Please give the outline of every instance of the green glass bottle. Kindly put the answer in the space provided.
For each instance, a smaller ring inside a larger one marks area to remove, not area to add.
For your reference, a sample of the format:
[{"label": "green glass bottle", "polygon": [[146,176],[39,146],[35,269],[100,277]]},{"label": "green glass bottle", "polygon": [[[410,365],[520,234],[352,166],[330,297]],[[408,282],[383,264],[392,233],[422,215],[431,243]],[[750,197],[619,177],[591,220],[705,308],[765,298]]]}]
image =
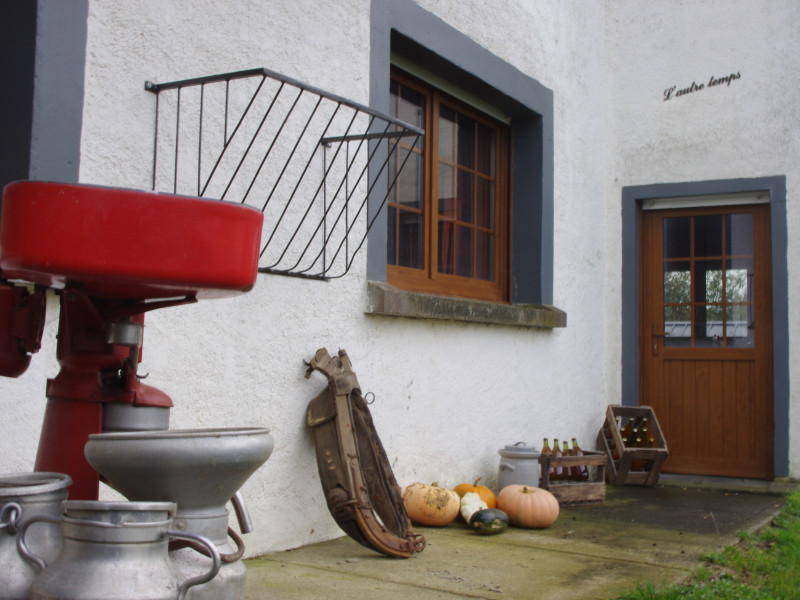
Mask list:
[{"label": "green glass bottle", "polygon": [[[547,455],[551,457],[553,456],[553,452],[549,444],[548,438],[544,438],[542,448],[542,455]],[[548,476],[548,480],[552,480],[554,475],[554,467],[548,462],[549,466],[547,474]]]},{"label": "green glass bottle", "polygon": [[[576,479],[580,481],[587,481],[589,478],[588,467],[586,464],[575,467],[577,470],[577,475]],[[579,446],[577,442],[576,438],[572,437],[572,448],[570,454],[571,456],[580,457],[586,456],[582,450]]]},{"label": "green glass bottle", "polygon": [[[575,470],[572,466],[563,466],[563,476],[565,480],[573,481],[577,479],[576,475]],[[564,439],[562,450],[562,456],[568,457],[571,455],[568,442]]]},{"label": "green glass bottle", "polygon": [[[563,467],[560,465],[556,465],[553,470],[551,478],[552,480],[559,481],[564,479]],[[562,456],[561,451],[559,446],[559,442],[557,438],[553,438],[553,458],[559,458]]]}]

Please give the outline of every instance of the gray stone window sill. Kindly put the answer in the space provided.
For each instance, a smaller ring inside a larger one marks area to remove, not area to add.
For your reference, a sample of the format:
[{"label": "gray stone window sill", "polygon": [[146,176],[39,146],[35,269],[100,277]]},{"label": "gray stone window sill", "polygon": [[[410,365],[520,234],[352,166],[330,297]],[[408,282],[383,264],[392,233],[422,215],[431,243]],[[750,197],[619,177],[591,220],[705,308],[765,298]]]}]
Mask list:
[{"label": "gray stone window sill", "polygon": [[455,321],[542,328],[566,327],[567,313],[553,306],[536,304],[503,304],[490,302],[440,296],[404,291],[384,282],[367,281],[368,304],[365,314],[372,315],[395,316],[413,318]]}]

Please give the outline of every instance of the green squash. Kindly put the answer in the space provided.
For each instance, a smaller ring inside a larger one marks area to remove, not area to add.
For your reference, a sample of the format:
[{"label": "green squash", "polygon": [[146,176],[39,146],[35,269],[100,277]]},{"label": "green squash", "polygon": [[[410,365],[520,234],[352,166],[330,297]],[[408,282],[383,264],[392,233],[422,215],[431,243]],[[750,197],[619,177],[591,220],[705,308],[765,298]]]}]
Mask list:
[{"label": "green squash", "polygon": [[474,512],[469,521],[471,528],[481,534],[490,535],[500,533],[506,530],[509,525],[509,517],[504,511],[497,509],[487,508]]}]

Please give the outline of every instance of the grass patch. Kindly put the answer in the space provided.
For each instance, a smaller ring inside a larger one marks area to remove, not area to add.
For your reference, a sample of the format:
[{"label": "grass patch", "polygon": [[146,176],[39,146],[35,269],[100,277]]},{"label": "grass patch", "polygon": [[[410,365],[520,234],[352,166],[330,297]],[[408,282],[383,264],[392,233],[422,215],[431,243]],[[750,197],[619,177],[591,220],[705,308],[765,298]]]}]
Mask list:
[{"label": "grass patch", "polygon": [[657,587],[650,584],[638,586],[636,590],[619,596],[617,600],[786,600],[800,598],[800,493],[793,493],[787,497],[786,504],[771,526],[757,535],[742,532],[739,543],[704,557],[705,564],[686,582],[665,587]]}]

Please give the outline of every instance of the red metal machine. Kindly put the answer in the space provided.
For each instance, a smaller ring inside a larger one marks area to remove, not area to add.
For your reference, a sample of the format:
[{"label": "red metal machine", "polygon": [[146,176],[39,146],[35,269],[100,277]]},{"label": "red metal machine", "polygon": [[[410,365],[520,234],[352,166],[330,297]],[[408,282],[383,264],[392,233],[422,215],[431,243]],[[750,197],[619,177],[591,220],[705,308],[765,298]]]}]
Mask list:
[{"label": "red metal machine", "polygon": [[83,448],[90,434],[106,431],[167,429],[171,400],[164,392],[142,383],[137,373],[141,353],[144,312],[194,302],[201,298],[230,296],[248,291],[255,284],[263,216],[257,209],[226,202],[116,188],[41,182],[16,182],[5,187],[0,216],[0,376],[17,377],[27,369],[32,354],[39,349],[44,323],[46,287],[55,289],[60,296],[57,356],[61,371],[47,383],[47,402],[35,467],[37,471],[63,472],[73,477],[70,499],[97,499],[100,478],[84,457]]}]

